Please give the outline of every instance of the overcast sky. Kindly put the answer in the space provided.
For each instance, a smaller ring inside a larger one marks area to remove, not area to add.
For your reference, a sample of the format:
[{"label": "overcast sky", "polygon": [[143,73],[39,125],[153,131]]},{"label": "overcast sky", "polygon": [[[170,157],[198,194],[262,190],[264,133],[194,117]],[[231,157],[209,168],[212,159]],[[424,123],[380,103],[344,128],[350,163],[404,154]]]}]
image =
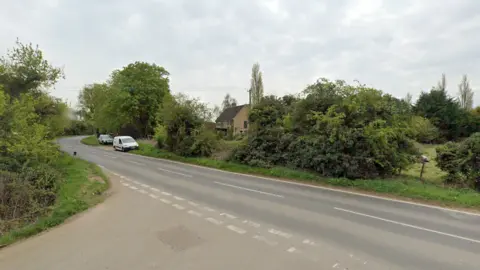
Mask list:
[{"label": "overcast sky", "polygon": [[475,92],[475,104],[480,105],[480,8],[480,0],[249,0],[19,0],[2,0],[0,11],[0,54],[12,47],[17,37],[23,42],[38,44],[52,64],[65,67],[66,78],[50,92],[75,104],[79,90],[85,84],[105,81],[111,71],[122,67],[133,61],[149,61],[165,67],[171,74],[171,88],[173,92],[183,92],[213,104],[219,104],[227,92],[242,102],[247,102],[251,65],[258,60],[264,75],[265,94],[298,93],[318,78],[343,79],[349,82],[356,80],[403,98],[408,91],[415,97],[423,90],[428,90],[446,73],[449,92],[455,96],[462,74],[468,74]]}]

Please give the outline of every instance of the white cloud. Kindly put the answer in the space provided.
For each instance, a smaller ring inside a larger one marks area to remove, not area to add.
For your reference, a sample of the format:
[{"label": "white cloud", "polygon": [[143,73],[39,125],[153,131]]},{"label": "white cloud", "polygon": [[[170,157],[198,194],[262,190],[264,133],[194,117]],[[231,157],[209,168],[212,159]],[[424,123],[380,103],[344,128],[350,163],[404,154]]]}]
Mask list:
[{"label": "white cloud", "polygon": [[[473,0],[414,1],[378,0],[338,0],[334,1],[306,0],[300,2],[292,0],[233,0],[229,1],[211,0],[140,0],[136,1],[118,0],[91,0],[53,1],[16,0],[4,3],[0,12],[0,53],[12,46],[18,36],[22,41],[38,43],[53,64],[64,65],[67,79],[58,84],[53,94],[74,101],[83,84],[105,80],[111,71],[136,60],[154,62],[165,67],[171,74],[171,85],[174,92],[184,92],[212,103],[220,103],[224,94],[228,92],[244,103],[248,100],[247,91],[251,65],[258,60],[264,73],[264,81],[267,93],[281,94],[301,91],[317,78],[344,79],[350,82],[356,79],[401,97],[409,92],[415,95],[434,86],[444,71],[447,75],[449,90],[454,95],[462,74],[468,74],[475,90],[480,88],[480,2]],[[480,104],[480,92],[475,96],[476,104]]]}]

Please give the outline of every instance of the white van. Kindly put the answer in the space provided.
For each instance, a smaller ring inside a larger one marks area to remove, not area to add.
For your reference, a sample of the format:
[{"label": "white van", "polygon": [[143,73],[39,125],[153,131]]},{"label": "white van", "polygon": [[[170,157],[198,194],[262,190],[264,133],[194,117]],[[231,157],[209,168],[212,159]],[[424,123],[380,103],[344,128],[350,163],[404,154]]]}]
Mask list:
[{"label": "white van", "polygon": [[140,148],[139,147],[138,143],[131,137],[129,136],[115,136],[113,142],[113,147],[115,150],[119,150],[124,152],[127,151],[132,150]]}]

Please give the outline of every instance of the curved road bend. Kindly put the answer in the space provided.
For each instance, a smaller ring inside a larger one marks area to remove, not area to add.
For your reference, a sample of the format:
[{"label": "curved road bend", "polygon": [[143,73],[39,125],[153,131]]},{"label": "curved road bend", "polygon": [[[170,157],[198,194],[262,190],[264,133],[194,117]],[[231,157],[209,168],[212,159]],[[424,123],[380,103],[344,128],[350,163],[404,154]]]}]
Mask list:
[{"label": "curved road bend", "polygon": [[[163,267],[155,268],[157,257],[166,257],[171,251],[179,257],[168,261],[170,269],[190,269],[188,265],[196,265],[195,269],[209,267],[214,269],[239,268],[247,264],[252,269],[367,269],[422,269],[480,269],[480,215],[361,195],[231,173],[113,151],[110,147],[89,147],[81,144],[79,137],[62,139],[60,143],[63,149],[69,152],[76,151],[78,156],[102,166],[113,174],[120,193],[90,212],[101,211],[102,207],[109,207],[104,214],[111,213],[113,221],[100,224],[102,220],[91,220],[98,226],[105,226],[114,231],[125,227],[138,233],[139,239],[110,236],[106,233],[95,239],[99,247],[108,242],[115,243],[116,249],[104,255],[98,255],[107,261],[121,250],[133,250],[132,256],[123,256],[116,259],[124,265],[130,265],[139,260],[152,268],[138,266],[134,269],[168,269]],[[0,252],[0,267],[9,260],[1,255],[35,240],[35,238]],[[78,269],[99,269],[95,257],[86,251],[83,261],[92,261],[90,268],[84,267]],[[88,249],[80,241],[70,240],[67,236],[63,239],[78,250]],[[77,220],[56,230],[60,230],[90,217],[94,213],[89,213]],[[66,254],[60,259],[67,262],[80,254]],[[159,229],[170,221],[171,232]],[[31,249],[26,254],[34,258],[39,251]],[[62,249],[67,242],[50,248]],[[183,247],[178,251],[171,242]],[[149,249],[153,246],[158,246],[156,253]],[[52,261],[48,269],[57,269]],[[14,268],[20,270],[41,268]],[[193,247],[186,248],[191,241]],[[29,260],[24,253],[23,260]]]}]

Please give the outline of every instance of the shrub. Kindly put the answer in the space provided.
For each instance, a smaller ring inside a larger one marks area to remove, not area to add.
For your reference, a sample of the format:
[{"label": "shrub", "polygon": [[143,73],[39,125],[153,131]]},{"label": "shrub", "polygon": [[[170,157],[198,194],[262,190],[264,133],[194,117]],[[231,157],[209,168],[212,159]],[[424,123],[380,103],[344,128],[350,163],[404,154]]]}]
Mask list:
[{"label": "shrub", "polygon": [[416,141],[420,142],[421,143],[430,143],[437,142],[439,138],[439,132],[438,128],[433,125],[429,120],[423,117],[419,116],[415,116],[411,119],[410,123],[413,135]]},{"label": "shrub", "polygon": [[204,127],[202,127],[194,137],[194,139],[193,143],[190,148],[190,155],[195,156],[197,156],[210,157],[217,147],[218,145],[218,141],[214,132]]},{"label": "shrub", "polygon": [[439,168],[448,173],[446,180],[447,183],[464,186],[479,188],[480,176],[480,133],[474,133],[473,135],[461,142],[457,143],[451,142],[439,147],[436,149],[437,153],[436,161]]},{"label": "shrub", "polygon": [[167,132],[166,128],[162,125],[158,125],[155,129],[154,137],[157,143],[157,147],[160,148],[164,148],[167,137]]}]

